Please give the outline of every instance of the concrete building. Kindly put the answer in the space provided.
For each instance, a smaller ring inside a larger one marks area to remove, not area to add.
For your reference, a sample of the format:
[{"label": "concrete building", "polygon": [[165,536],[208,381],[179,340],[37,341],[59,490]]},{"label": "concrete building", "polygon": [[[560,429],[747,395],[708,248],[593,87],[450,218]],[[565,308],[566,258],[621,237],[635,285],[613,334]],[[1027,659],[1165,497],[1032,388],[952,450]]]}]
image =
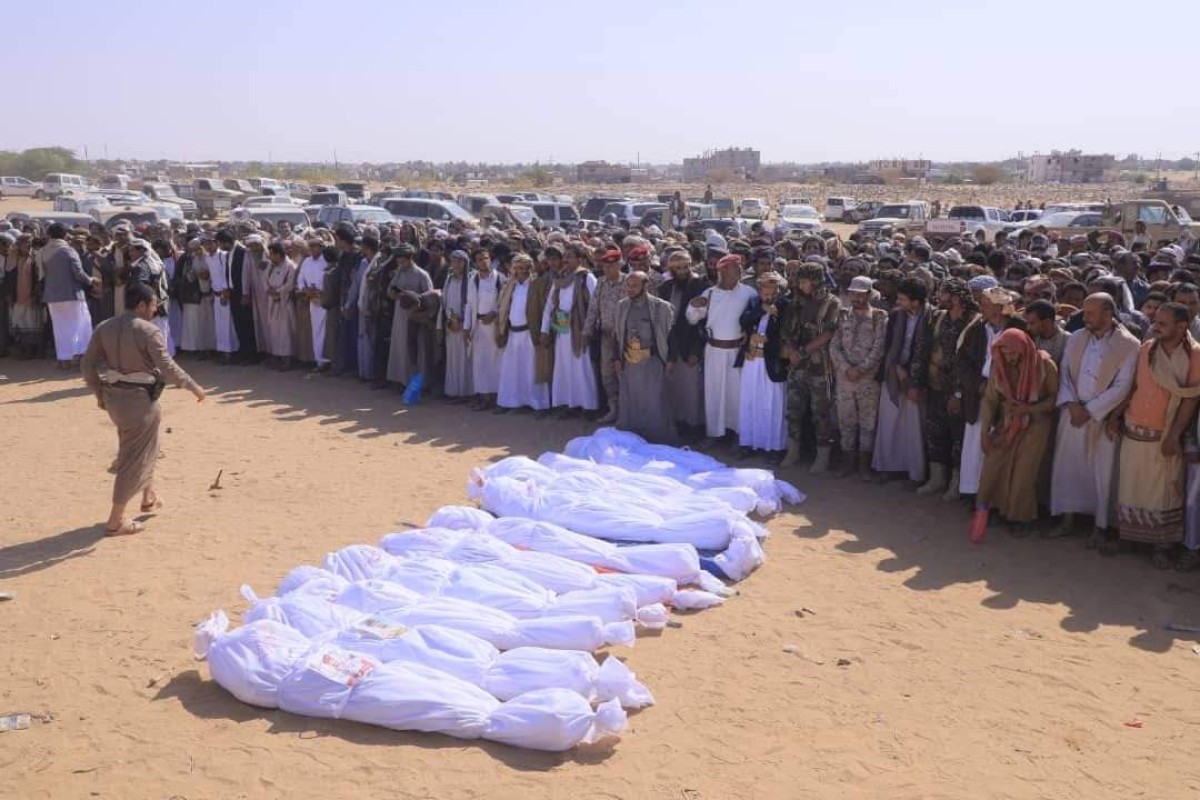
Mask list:
[{"label": "concrete building", "polygon": [[911,178],[924,179],[932,167],[931,161],[923,159],[882,159],[869,162],[867,171],[875,175],[882,177]]},{"label": "concrete building", "polygon": [[707,181],[715,174],[728,173],[731,178],[746,178],[756,176],[761,168],[761,152],[750,148],[729,148],[722,150],[710,150],[698,157],[683,159],[683,180],[688,181]]},{"label": "concrete building", "polygon": [[1116,159],[1112,154],[1083,154],[1079,149],[1065,152],[1053,151],[1049,154],[1039,154],[1030,156],[1027,169],[1026,178],[1031,183],[1061,183],[1068,184],[1101,183],[1115,180],[1117,176]]},{"label": "concrete building", "polygon": [[631,183],[633,170],[629,167],[617,164],[610,164],[605,161],[588,161],[576,165],[576,178],[579,183]]}]

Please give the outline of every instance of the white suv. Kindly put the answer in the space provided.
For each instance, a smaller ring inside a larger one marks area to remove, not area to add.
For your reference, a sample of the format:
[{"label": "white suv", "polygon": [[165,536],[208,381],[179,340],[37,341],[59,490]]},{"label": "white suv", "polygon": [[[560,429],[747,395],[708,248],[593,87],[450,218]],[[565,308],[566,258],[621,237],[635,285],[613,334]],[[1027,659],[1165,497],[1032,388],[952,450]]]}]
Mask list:
[{"label": "white suv", "polygon": [[52,200],[66,192],[85,192],[89,190],[89,184],[86,179],[78,175],[63,173],[50,173],[45,178],[40,189],[33,195],[38,199]]},{"label": "white suv", "polygon": [[769,213],[769,206],[767,202],[760,198],[744,198],[739,205],[739,214],[742,218],[751,219],[765,220]]},{"label": "white suv", "polygon": [[428,220],[439,222],[448,222],[454,220],[465,222],[473,222],[473,217],[455,202],[432,199],[404,198],[388,198],[382,201],[382,207],[392,214],[395,219],[399,221],[421,222]]},{"label": "white suv", "polygon": [[40,185],[23,177],[13,176],[4,176],[0,178],[0,198],[13,197],[34,197],[40,187]]}]

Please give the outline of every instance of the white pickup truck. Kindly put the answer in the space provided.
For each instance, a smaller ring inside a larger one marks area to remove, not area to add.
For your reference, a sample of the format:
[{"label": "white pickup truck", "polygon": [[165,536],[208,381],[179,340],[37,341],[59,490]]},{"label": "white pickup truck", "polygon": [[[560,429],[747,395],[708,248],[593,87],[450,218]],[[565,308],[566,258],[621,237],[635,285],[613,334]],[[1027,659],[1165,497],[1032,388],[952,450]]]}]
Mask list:
[{"label": "white pickup truck", "polygon": [[1010,225],[1006,212],[997,208],[972,205],[959,205],[951,208],[945,219],[932,219],[927,222],[925,228],[926,239],[938,238],[942,239],[964,235],[974,235],[981,230],[985,231],[989,241],[999,232],[1004,230]]},{"label": "white pickup truck", "polygon": [[927,201],[912,200],[903,202],[890,202],[882,205],[874,217],[861,223],[857,232],[871,238],[877,238],[885,228],[895,233],[902,233],[911,236],[923,233],[930,214],[930,205]]}]

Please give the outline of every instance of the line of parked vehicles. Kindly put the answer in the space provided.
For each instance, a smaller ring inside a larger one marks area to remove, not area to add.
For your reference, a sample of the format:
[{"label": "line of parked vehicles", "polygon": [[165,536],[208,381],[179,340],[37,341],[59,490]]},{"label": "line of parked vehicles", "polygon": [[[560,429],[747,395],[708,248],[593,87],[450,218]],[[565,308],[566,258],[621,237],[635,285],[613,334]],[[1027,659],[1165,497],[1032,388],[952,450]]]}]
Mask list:
[{"label": "line of parked vehicles", "polygon": [[[607,224],[656,225],[665,229],[670,223],[675,195],[662,193],[651,199],[597,194],[578,205],[572,196],[532,192],[462,193],[391,186],[370,194],[367,183],[352,180],[325,186],[267,178],[197,178],[188,183],[173,182],[165,176],[148,176],[135,180],[124,174],[105,175],[94,187],[84,176],[52,172],[40,183],[16,176],[0,176],[0,196],[53,200],[52,212],[10,212],[9,220],[33,218],[72,225],[98,222],[110,228],[121,222],[137,223],[227,217],[235,221],[288,222],[298,230],[320,222],[331,228],[342,222],[361,223],[494,220],[526,227],[574,230]],[[953,205],[944,217],[934,217],[931,204],[925,200],[859,202],[851,197],[828,197],[820,212],[811,197],[781,197],[776,205],[774,231],[779,237],[793,230],[818,232],[831,221],[859,224],[858,232],[873,237],[888,229],[937,241],[964,235],[1014,233],[1026,226],[1069,234],[1118,229],[1129,238],[1141,231],[1155,242],[1176,239],[1185,228],[1200,239],[1200,227],[1181,206],[1150,198],[1112,203],[1069,203],[1050,205],[1041,210],[1009,210],[973,204]],[[686,224],[700,223],[723,234],[748,234],[755,223],[766,223],[772,209],[764,198],[711,198],[686,197]]]}]

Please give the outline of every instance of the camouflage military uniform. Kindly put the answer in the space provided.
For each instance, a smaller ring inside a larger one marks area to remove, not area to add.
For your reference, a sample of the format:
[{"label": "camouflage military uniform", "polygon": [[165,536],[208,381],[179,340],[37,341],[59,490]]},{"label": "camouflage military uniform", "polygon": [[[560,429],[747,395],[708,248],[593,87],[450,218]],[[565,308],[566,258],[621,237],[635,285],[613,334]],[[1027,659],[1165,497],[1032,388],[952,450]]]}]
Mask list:
[{"label": "camouflage military uniform", "polygon": [[789,372],[787,384],[787,414],[789,439],[799,443],[803,428],[803,420],[811,408],[816,443],[820,448],[835,444],[837,438],[832,406],[832,389],[833,375],[829,360],[828,345],[815,353],[810,354],[803,351],[806,345],[823,334],[836,330],[840,311],[840,300],[824,288],[822,280],[816,293],[807,297],[796,292],[783,323],[783,341],[799,354],[799,362],[794,364]]},{"label": "camouflage military uniform", "polygon": [[618,305],[627,295],[622,277],[613,282],[601,277],[597,282],[589,307],[584,329],[588,336],[600,332],[600,377],[610,411],[616,409],[619,395],[619,377],[613,366],[614,362],[621,358],[621,347],[617,344],[614,332]]},{"label": "camouflage military uniform", "polygon": [[[887,311],[869,306],[866,315],[859,315],[851,309],[842,310],[838,328],[830,344],[830,357],[838,377],[836,384],[836,404],[842,451],[847,452],[860,451],[867,452],[873,449],[881,386],[876,378],[879,365],[882,359],[888,316]],[[843,374],[852,367],[861,370],[863,374],[858,381],[851,382]]]}]

